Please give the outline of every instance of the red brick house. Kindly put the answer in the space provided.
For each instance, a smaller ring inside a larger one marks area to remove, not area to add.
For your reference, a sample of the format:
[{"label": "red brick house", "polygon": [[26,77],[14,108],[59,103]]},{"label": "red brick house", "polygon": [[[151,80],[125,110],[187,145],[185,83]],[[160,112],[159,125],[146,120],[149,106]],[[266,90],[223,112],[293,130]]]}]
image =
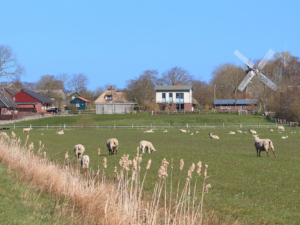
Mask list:
[{"label": "red brick house", "polygon": [[22,90],[12,96],[13,100],[19,105],[19,112],[44,112],[49,109],[52,105],[53,102],[52,101],[33,91],[24,89],[20,89]]},{"label": "red brick house", "polygon": [[257,111],[258,99],[224,99],[222,100],[214,100],[215,113],[216,112],[237,112],[241,110],[253,111]]}]

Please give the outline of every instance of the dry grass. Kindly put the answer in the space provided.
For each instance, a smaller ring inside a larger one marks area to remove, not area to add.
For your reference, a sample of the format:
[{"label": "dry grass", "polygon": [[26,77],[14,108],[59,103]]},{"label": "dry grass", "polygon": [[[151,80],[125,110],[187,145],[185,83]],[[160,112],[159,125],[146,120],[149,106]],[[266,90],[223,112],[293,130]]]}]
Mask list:
[{"label": "dry grass", "polygon": [[[43,145],[39,141],[39,147],[38,154],[33,153],[33,144],[27,144],[29,137],[28,135],[24,146],[21,146],[21,141],[13,138],[9,140],[6,138],[1,138],[0,143],[0,156],[1,162],[10,168],[20,172],[22,179],[31,185],[39,189],[57,197],[57,199],[67,199],[71,208],[71,216],[76,222],[80,221],[85,224],[178,224],[202,224],[203,218],[203,201],[204,197],[208,192],[211,184],[206,184],[208,166],[205,164],[202,186],[202,198],[198,200],[194,197],[197,190],[197,179],[201,179],[201,174],[202,162],[197,163],[196,178],[195,185],[192,187],[190,182],[192,178],[195,168],[194,164],[191,165],[185,180],[185,184],[183,190],[179,190],[180,184],[173,192],[172,183],[173,159],[170,168],[166,159],[163,159],[159,170],[157,180],[151,198],[147,200],[143,198],[143,185],[151,165],[151,160],[148,162],[145,173],[141,174],[141,169],[140,164],[142,160],[142,156],[137,149],[137,154],[131,161],[127,155],[122,156],[119,162],[119,172],[115,166],[114,175],[114,180],[107,180],[105,177],[105,171],[107,167],[107,160],[104,158],[102,167],[103,171],[101,175],[99,165],[96,173],[90,170],[85,170],[71,166],[69,163],[68,154],[65,155],[65,165],[56,164],[50,161],[46,157],[46,151],[42,155]],[[205,224],[215,223],[217,221],[205,220]],[[171,193],[167,193],[167,185],[171,185],[169,189]],[[180,165],[181,171],[184,163],[182,159]],[[171,198],[176,195],[175,199]],[[170,178],[169,182],[166,181]]]}]

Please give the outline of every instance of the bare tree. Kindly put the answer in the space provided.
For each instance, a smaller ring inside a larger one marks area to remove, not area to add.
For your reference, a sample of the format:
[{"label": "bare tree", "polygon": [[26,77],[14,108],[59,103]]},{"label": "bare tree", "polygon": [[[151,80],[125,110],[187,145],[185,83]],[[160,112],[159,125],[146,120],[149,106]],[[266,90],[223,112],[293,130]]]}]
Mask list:
[{"label": "bare tree", "polygon": [[[216,94],[219,98],[228,99],[233,99],[241,97],[243,97],[243,93],[239,93],[237,88],[246,75],[242,67],[238,67],[232,64],[228,63],[227,63],[216,67],[213,72],[213,77],[211,81],[211,85],[214,86]],[[219,96],[217,94],[218,92]]]},{"label": "bare tree", "polygon": [[60,74],[55,76],[55,79],[61,82],[62,83],[64,88],[68,87],[67,86],[67,84],[69,80],[69,75],[66,73],[62,73]]},{"label": "bare tree", "polygon": [[43,96],[47,98],[55,97],[57,89],[58,90],[63,90],[64,88],[63,83],[55,78],[55,76],[51,75],[46,75],[42,76],[38,82],[37,81],[36,88],[37,90],[41,90],[41,92],[40,92]]},{"label": "bare tree", "polygon": [[191,84],[193,79],[193,76],[190,75],[188,71],[183,69],[179,67],[174,67],[169,70],[165,72],[162,74],[162,78],[163,84],[168,85],[172,85],[175,83],[180,83],[184,85]]},{"label": "bare tree", "polygon": [[86,87],[88,82],[88,78],[82,73],[77,73],[79,74],[73,74],[71,79],[70,79],[68,84],[69,88],[70,89],[74,90],[78,92],[80,92],[87,88]]},{"label": "bare tree", "polygon": [[208,107],[208,108],[212,107],[214,98],[214,87],[211,85],[201,81],[195,80],[192,81],[193,91],[193,98],[195,98],[200,105],[200,108]]},{"label": "bare tree", "polygon": [[144,110],[148,110],[152,108],[155,104],[155,86],[158,81],[158,72],[155,70],[146,70],[137,78],[127,81],[127,99],[136,103],[137,103],[140,108]]},{"label": "bare tree", "polygon": [[0,46],[0,77],[6,77],[11,78],[17,75],[19,75],[23,73],[24,72],[24,68],[18,64],[18,63],[17,59],[15,55],[13,55],[11,48],[7,46],[1,45]]}]

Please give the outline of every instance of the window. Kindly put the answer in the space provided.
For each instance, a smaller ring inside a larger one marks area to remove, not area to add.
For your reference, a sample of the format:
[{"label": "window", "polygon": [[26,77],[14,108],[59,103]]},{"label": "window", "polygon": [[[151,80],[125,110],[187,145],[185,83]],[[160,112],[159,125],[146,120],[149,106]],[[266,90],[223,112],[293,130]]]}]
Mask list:
[{"label": "window", "polygon": [[219,108],[224,109],[225,109],[225,106],[222,106]]},{"label": "window", "polygon": [[242,110],[243,109],[246,109],[246,105],[241,105]]},{"label": "window", "polygon": [[112,95],[106,95],[105,98],[106,96],[106,100],[112,100]]},{"label": "window", "polygon": [[80,107],[80,103],[76,103],[76,107]]},{"label": "window", "polygon": [[183,93],[176,93],[176,103],[184,103],[184,97]]},{"label": "window", "polygon": [[162,103],[165,103],[166,101],[166,93],[162,93]]},{"label": "window", "polygon": [[173,102],[173,93],[169,93],[169,104],[171,105]]},{"label": "window", "polygon": [[76,99],[75,98],[75,96],[72,96],[72,100]]},{"label": "window", "polygon": [[231,109],[231,106],[226,106],[226,109]]}]

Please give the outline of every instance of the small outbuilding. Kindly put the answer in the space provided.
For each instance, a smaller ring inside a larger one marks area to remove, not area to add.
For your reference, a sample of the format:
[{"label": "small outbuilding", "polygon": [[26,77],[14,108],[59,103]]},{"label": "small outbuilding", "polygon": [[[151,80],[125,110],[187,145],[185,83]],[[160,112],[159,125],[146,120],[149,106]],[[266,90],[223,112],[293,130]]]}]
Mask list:
[{"label": "small outbuilding", "polygon": [[72,105],[76,105],[77,110],[87,110],[87,105],[90,101],[82,97],[78,97],[70,101],[71,106]]},{"label": "small outbuilding", "polygon": [[214,101],[215,112],[233,112],[246,111],[244,112],[251,111],[257,111],[258,99],[224,99],[220,100],[214,100]]}]

